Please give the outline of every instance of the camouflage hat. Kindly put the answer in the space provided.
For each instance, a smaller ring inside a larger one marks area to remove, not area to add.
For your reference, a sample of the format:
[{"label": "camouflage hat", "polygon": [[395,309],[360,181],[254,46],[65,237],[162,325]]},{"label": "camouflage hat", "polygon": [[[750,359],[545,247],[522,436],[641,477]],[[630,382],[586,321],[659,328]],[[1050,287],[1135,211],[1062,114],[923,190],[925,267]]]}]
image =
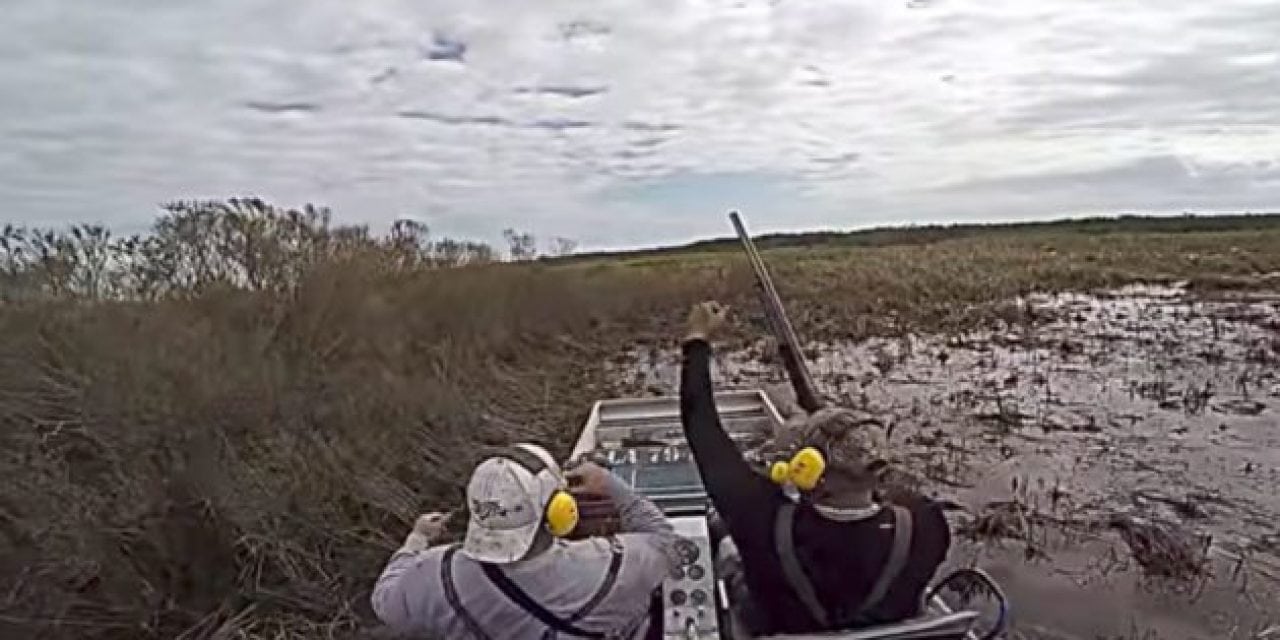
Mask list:
[{"label": "camouflage hat", "polygon": [[799,439],[799,446],[814,446],[822,450],[827,459],[828,472],[842,473],[852,478],[874,475],[871,466],[882,459],[886,449],[884,424],[872,415],[844,408],[824,408],[808,416]]}]

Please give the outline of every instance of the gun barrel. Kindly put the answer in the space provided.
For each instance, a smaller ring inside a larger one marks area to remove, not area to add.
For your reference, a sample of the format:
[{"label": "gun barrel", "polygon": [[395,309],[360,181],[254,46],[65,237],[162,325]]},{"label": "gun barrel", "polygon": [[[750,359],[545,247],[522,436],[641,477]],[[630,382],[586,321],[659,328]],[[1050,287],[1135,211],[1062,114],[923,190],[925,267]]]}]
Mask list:
[{"label": "gun barrel", "polygon": [[821,408],[822,404],[805,363],[798,339],[783,306],[766,266],[737,211],[731,211],[729,216],[746,253],[765,307],[766,317],[771,330],[778,342],[779,351],[799,404],[805,411],[813,412]]}]

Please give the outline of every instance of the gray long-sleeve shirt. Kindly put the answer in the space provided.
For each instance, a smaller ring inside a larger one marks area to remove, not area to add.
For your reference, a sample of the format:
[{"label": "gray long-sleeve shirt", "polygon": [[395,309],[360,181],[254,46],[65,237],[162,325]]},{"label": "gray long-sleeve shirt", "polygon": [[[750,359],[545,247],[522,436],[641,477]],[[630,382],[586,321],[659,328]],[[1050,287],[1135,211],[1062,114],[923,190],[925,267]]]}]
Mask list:
[{"label": "gray long-sleeve shirt", "polygon": [[[621,533],[615,537],[622,550],[622,564],[612,591],[587,615],[574,624],[583,630],[604,632],[612,637],[641,638],[647,629],[651,593],[678,564],[674,551],[675,533],[657,506],[635,494],[619,479],[611,475],[608,491],[620,513]],[[446,599],[441,578],[441,562],[447,546],[436,546],[417,553],[402,549],[394,553],[376,584],[371,601],[378,618],[397,632],[418,638],[471,638],[466,626]],[[591,599],[605,579],[612,553],[608,538],[593,538],[575,541],[557,540],[550,549],[530,559],[502,566],[509,579],[559,618],[568,618]],[[463,554],[453,555],[453,576],[460,602],[491,639],[541,639],[549,629],[518,606],[492,584],[478,563]]]}]

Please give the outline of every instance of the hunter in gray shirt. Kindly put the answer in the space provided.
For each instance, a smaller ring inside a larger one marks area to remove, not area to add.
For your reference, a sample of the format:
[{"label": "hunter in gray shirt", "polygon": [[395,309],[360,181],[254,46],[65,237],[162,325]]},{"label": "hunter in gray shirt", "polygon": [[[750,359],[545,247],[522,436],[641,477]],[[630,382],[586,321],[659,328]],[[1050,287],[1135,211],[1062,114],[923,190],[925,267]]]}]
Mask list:
[{"label": "hunter in gray shirt", "polygon": [[[619,509],[622,533],[611,537],[569,541],[561,538],[577,519],[571,503],[563,498],[568,484],[551,456],[540,446],[521,444],[478,465],[466,491],[471,516],[464,544],[429,547],[430,539],[439,533],[445,517],[437,513],[423,516],[400,550],[394,553],[375,586],[371,602],[378,617],[395,631],[420,638],[472,638],[479,640],[560,638],[640,638],[648,631],[650,595],[678,563],[674,556],[675,533],[658,508],[635,494],[620,480],[595,464],[582,464],[570,473],[589,492],[608,494]],[[558,632],[498,587],[503,577],[548,613],[586,635]]]}]

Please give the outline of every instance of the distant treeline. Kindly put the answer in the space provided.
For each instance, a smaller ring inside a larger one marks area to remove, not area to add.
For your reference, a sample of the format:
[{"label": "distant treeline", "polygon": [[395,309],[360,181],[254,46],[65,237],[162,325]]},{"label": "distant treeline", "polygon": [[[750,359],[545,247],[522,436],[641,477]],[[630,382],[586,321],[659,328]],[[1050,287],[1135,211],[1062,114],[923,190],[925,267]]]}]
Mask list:
[{"label": "distant treeline", "polygon": [[[682,246],[615,252],[575,253],[575,241],[555,237],[541,251],[533,234],[507,229],[502,233],[506,246],[500,251],[483,242],[431,237],[426,224],[398,219],[385,235],[373,234],[367,226],[333,225],[329,210],[308,205],[301,209],[283,209],[253,198],[222,201],[177,202],[165,205],[149,233],[118,237],[100,225],[79,225],[61,230],[6,225],[0,229],[0,302],[54,298],[151,300],[168,297],[193,295],[220,288],[279,291],[292,289],[314,266],[358,258],[390,271],[459,267],[505,260],[590,260],[652,257],[739,250],[736,238],[705,240]],[[754,238],[760,249],[919,245],[979,235],[1040,233],[1047,234],[1172,233],[1280,228],[1280,214],[1244,214],[1234,215],[1157,217],[1129,215],[1032,223],[966,224],[890,227],[853,231],[823,231],[764,235]]]},{"label": "distant treeline", "polygon": [[[1050,234],[1177,233],[1231,231],[1280,228],[1280,213],[1158,216],[1128,215],[1057,220],[1044,222],[986,223],[884,227],[852,231],[821,231],[769,234],[753,237],[759,249],[842,247],[872,247],[928,244],[980,235],[1008,233],[1046,233]],[[739,251],[737,238],[716,238],[673,247],[574,254],[573,259],[642,258],[687,253]]]}]

